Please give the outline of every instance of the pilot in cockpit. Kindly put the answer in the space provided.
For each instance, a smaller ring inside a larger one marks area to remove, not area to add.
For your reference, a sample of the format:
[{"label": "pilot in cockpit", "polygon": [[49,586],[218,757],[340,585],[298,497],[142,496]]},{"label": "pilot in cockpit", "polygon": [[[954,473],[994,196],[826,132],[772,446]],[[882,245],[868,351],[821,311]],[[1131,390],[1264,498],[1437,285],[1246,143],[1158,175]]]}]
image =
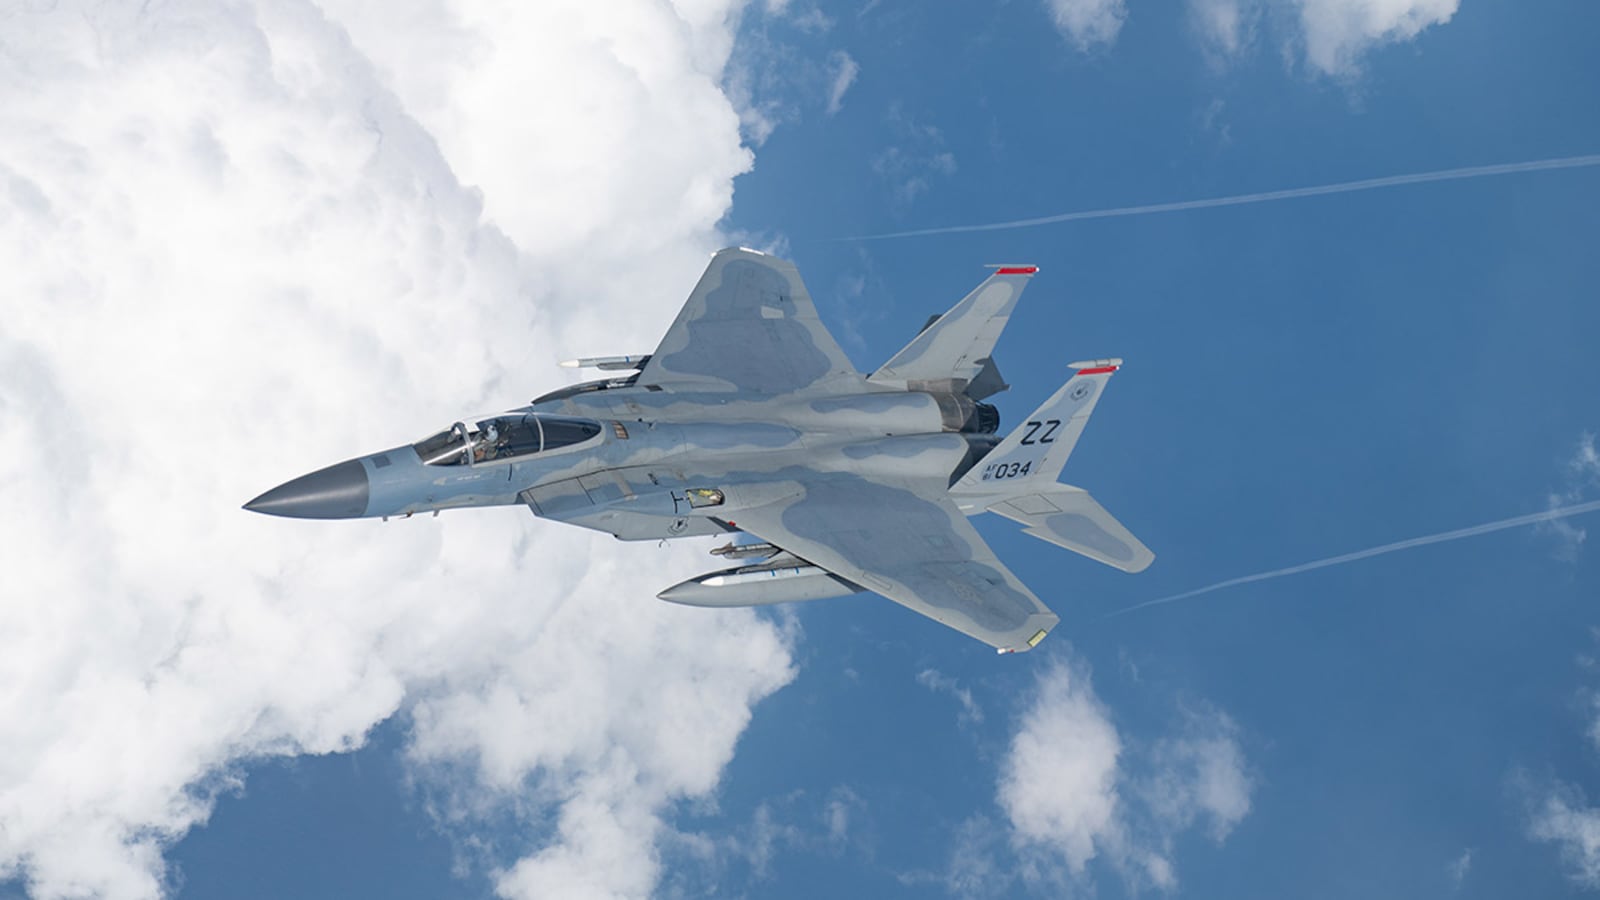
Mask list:
[{"label": "pilot in cockpit", "polygon": [[499,432],[494,422],[489,422],[480,434],[473,446],[473,458],[476,463],[494,459],[497,455],[499,437]]}]

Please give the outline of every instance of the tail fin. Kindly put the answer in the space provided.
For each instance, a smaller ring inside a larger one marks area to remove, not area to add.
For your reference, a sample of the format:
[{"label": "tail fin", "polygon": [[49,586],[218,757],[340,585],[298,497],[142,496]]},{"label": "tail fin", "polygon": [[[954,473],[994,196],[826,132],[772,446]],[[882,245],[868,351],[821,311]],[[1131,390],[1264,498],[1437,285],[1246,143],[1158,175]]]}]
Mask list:
[{"label": "tail fin", "polygon": [[1107,380],[1122,364],[1119,358],[1072,363],[1077,372],[1026,421],[1008,436],[952,487],[953,494],[1020,494],[1052,485],[1075,446]]},{"label": "tail fin", "polygon": [[991,360],[993,348],[1029,279],[1039,270],[1036,266],[1002,266],[957,304],[925,328],[903,349],[867,378],[874,383],[904,385],[914,382],[951,384],[949,390],[962,391],[979,400],[1005,387]]},{"label": "tail fin", "polygon": [[1075,446],[1107,380],[1121,367],[1120,358],[1073,363],[1076,373],[1026,421],[950,488],[951,497],[965,513],[986,509],[1025,525],[1025,533],[1127,572],[1140,572],[1151,564],[1155,555],[1083,489],[1058,483],[1056,479]]}]

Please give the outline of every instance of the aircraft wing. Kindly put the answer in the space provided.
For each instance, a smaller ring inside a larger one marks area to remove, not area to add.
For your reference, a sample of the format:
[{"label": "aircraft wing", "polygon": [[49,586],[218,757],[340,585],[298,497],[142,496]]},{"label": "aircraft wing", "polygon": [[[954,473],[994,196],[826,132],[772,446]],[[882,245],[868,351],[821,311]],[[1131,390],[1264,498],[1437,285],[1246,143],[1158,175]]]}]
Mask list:
[{"label": "aircraft wing", "polygon": [[637,383],[673,390],[746,391],[768,394],[800,392],[842,375],[860,379],[841,349],[819,319],[814,305],[794,264],[751,250],[729,249],[716,253],[673,325],[643,368]]},{"label": "aircraft wing", "polygon": [[949,498],[928,499],[905,487],[844,473],[817,473],[800,478],[799,491],[775,503],[728,513],[735,526],[854,583],[1004,651],[1025,651],[1037,644],[1059,620],[996,556]]}]

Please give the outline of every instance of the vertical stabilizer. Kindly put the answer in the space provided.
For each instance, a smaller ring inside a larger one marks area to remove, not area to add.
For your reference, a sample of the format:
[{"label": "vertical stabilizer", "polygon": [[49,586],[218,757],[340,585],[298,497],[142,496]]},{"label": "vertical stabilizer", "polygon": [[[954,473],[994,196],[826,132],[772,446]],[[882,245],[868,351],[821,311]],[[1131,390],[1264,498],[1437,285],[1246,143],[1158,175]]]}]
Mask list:
[{"label": "vertical stabilizer", "polygon": [[979,399],[1005,387],[993,367],[991,356],[994,347],[1027,283],[1038,270],[1037,266],[999,266],[993,274],[947,312],[925,328],[904,348],[869,377],[870,382],[900,386],[927,384],[949,385],[948,389],[963,390],[977,382],[983,394],[973,399]]},{"label": "vertical stabilizer", "polygon": [[1140,572],[1151,564],[1155,555],[1083,489],[1055,481],[1078,441],[1108,379],[1121,367],[1121,359],[1104,359],[1073,363],[1075,374],[1033,414],[951,487],[950,496],[963,513],[993,512],[1024,525],[1025,533],[1127,572]]},{"label": "vertical stabilizer", "polygon": [[952,487],[952,494],[1018,493],[1053,484],[1078,441],[1107,381],[1121,366],[1121,359],[1103,359],[1072,364],[1077,371],[1057,392]]}]

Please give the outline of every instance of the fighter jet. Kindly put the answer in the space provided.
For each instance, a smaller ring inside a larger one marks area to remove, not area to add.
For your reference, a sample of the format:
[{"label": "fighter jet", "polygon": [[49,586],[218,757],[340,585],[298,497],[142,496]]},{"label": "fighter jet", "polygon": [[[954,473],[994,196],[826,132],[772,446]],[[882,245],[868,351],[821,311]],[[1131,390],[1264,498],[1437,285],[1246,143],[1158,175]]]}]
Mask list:
[{"label": "fighter jet", "polygon": [[518,409],[475,421],[459,421],[422,440],[351,459],[291,480],[247,502],[245,510],[312,519],[384,518],[466,507],[525,505],[537,516],[641,541],[716,535],[741,536],[711,552],[732,565],[664,589],[660,599],[702,607],[752,606],[874,592],[1007,653],[1032,649],[1059,620],[993,553],[967,518],[988,511],[1022,525],[1024,533],[1130,573],[1146,569],[1154,555],[1084,490],[1056,481],[1120,359],[1073,362],[1071,378],[1004,438],[997,409],[984,400],[1007,388],[992,358],[993,348],[1036,266],[1002,265],[948,312],[929,321],[908,345],[871,374],[857,373],[821,321],[794,264],[739,247],[717,253],[659,346],[651,354],[578,359],[562,365],[623,373],[553,391]]}]

